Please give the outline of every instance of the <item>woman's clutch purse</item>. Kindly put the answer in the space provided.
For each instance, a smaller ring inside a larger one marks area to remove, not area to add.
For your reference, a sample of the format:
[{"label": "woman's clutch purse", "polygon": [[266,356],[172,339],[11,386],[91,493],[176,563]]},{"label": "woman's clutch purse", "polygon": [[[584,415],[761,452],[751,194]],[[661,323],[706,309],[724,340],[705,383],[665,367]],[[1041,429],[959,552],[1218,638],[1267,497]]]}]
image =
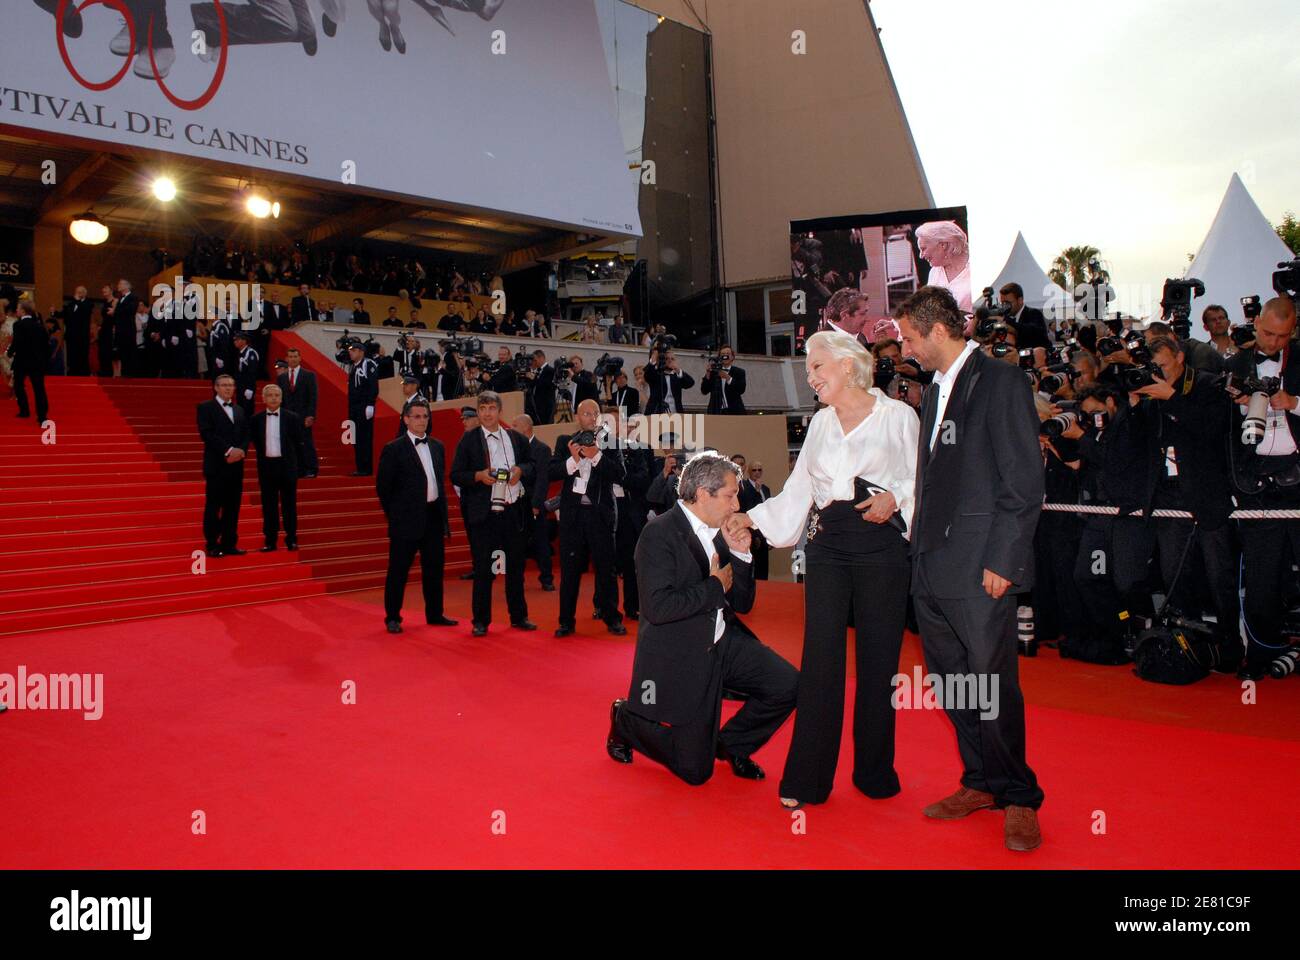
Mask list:
[{"label": "woman's clutch purse", "polygon": [[[860,477],[856,477],[854,483],[854,503],[860,503],[877,494],[888,492],[886,488],[866,480]],[[896,510],[887,522],[901,533],[906,533],[906,524],[900,511]]]}]

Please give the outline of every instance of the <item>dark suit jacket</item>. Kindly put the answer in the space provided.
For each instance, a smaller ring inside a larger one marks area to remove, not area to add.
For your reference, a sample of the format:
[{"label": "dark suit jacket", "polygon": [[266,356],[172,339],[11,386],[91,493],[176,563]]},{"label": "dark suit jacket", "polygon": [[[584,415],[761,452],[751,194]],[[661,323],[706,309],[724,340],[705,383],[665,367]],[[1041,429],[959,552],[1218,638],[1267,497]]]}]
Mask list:
[{"label": "dark suit jacket", "polygon": [[667,413],[666,398],[666,391],[671,388],[675,401],[675,410],[683,413],[682,392],[694,386],[695,381],[689,374],[683,371],[680,376],[662,375],[657,366],[647,363],[644,368],[644,376],[650,391],[645,413],[647,415]]},{"label": "dark suit jacket", "polygon": [[765,484],[761,484],[762,498],[749,479],[740,481],[738,495],[738,499],[741,512],[747,512],[755,506],[764,501],[771,498],[770,488]]},{"label": "dark suit jacket", "polygon": [[547,364],[537,371],[532,387],[528,395],[532,404],[532,414],[536,424],[549,424],[554,420],[556,401],[556,392],[554,384],[554,369],[551,365]]},{"label": "dark suit jacket", "polygon": [[746,377],[743,369],[733,364],[729,369],[730,381],[724,381],[719,377],[706,375],[701,382],[702,392],[709,397],[707,414],[720,414],[724,412],[722,402],[724,389],[727,404],[726,413],[730,415],[740,415],[746,412],[742,397],[746,386]]},{"label": "dark suit jacket", "polygon": [[599,387],[594,374],[590,371],[584,370],[573,378],[574,390],[573,409],[576,414],[578,404],[587,399],[599,401]]},{"label": "dark suit jacket", "polygon": [[46,370],[49,348],[49,336],[43,323],[34,314],[16,319],[13,329],[12,339],[6,352],[13,360],[13,369],[15,373],[24,373],[28,375],[43,375]]},{"label": "dark suit jacket", "polygon": [[261,305],[262,319],[262,328],[268,330],[278,330],[287,329],[291,324],[289,309],[284,304],[273,304],[264,300]]},{"label": "dark suit jacket", "polygon": [[317,411],[318,388],[316,375],[300,365],[298,372],[296,387],[290,390],[290,377],[287,371],[279,374],[276,381],[282,390],[284,407],[292,411],[303,419],[316,417]]},{"label": "dark suit jacket", "polygon": [[[1246,445],[1241,442],[1241,426],[1245,413],[1245,407],[1232,402],[1231,436],[1232,450],[1232,466],[1237,476],[1240,489],[1253,492],[1255,484],[1255,459],[1258,455],[1257,445]],[[1300,350],[1293,341],[1282,357],[1282,373],[1283,389],[1289,394],[1300,395]],[[1256,350],[1252,348],[1229,357],[1224,364],[1225,371],[1239,377],[1258,377],[1258,367],[1255,356]],[[1300,409],[1286,412],[1286,422],[1296,446],[1300,450]]]},{"label": "dark suit jacket", "polygon": [[233,410],[234,416],[233,422],[222,409],[218,399],[213,399],[197,405],[197,423],[200,436],[204,443],[203,474],[205,478],[218,477],[225,468],[243,470],[243,460],[231,465],[225,462],[226,452],[232,448],[246,452],[249,444],[249,423],[238,402],[234,402]]},{"label": "dark suit jacket", "polygon": [[66,338],[69,343],[78,343],[85,344],[89,343],[90,324],[93,306],[88,298],[78,303],[75,299],[67,301],[64,308],[64,319],[66,330]]},{"label": "dark suit jacket", "polygon": [[137,312],[138,297],[132,291],[120,298],[113,312],[114,345],[119,350],[133,350],[135,346],[135,316]]},{"label": "dark suit jacket", "polygon": [[294,324],[316,319],[317,306],[314,298],[296,295],[291,302],[291,319]]},{"label": "dark suit jacket", "polygon": [[[388,532],[391,539],[424,539],[428,520],[427,478],[412,441],[404,434],[387,443],[381,453],[376,478],[376,489],[381,505],[388,520]],[[444,448],[438,440],[429,435],[428,443],[439,496],[435,502],[435,522],[440,522],[445,537],[450,537],[447,501],[449,487],[444,471]]]},{"label": "dark suit jacket", "polygon": [[[591,469],[586,491],[586,495],[602,518],[612,526],[615,520],[615,506],[612,488],[613,483],[623,484],[626,478],[626,468],[620,451],[612,447],[601,451],[600,461]],[[560,512],[560,524],[575,522],[581,507],[581,495],[573,492],[573,481],[579,474],[568,475],[566,463],[570,455],[568,445],[572,434],[558,436],[550,466],[550,479],[562,481]]]},{"label": "dark suit jacket", "polygon": [[1022,349],[1037,347],[1051,348],[1051,343],[1044,314],[1041,310],[1027,306],[1026,305],[1021,313],[1019,320],[1014,323],[1017,336],[1017,347]]},{"label": "dark suit jacket", "polygon": [[933,594],[942,598],[984,597],[983,572],[985,568],[1013,582],[1009,593],[1020,593],[1033,585],[1033,539],[1044,495],[1044,470],[1038,439],[1039,423],[1030,387],[1019,369],[975,351],[966,359],[950,394],[942,425],[932,454],[928,443],[935,420],[938,386],[929,385],[922,403],[916,486],[916,505],[911,542],[914,565],[914,590],[918,582],[915,569],[923,565]]},{"label": "dark suit jacket", "polygon": [[640,394],[636,388],[630,384],[624,388],[615,388],[611,394],[612,405],[624,408],[625,416],[630,416],[639,413],[640,403]]},{"label": "dark suit jacket", "polygon": [[[491,511],[491,488],[475,479],[474,474],[489,467],[491,462],[484,433],[481,427],[465,433],[458,443],[451,469],[451,482],[460,489],[461,511],[467,525],[476,525],[486,521]],[[515,506],[522,508],[531,502],[535,472],[533,457],[527,440],[520,434],[502,426],[511,443],[514,463],[521,469],[520,482],[524,491]]]},{"label": "dark suit jacket", "polygon": [[[280,446],[281,457],[289,477],[296,478],[299,464],[304,460],[304,431],[302,419],[295,413],[282,405],[280,412],[281,426]],[[262,410],[252,416],[250,428],[251,440],[258,454],[257,466],[260,474],[269,463],[265,458],[265,440],[267,417],[267,410]]]},{"label": "dark suit jacket", "polygon": [[[677,506],[647,523],[635,548],[641,621],[638,628],[628,708],[651,720],[675,725],[714,722],[707,694],[718,651],[714,641],[717,609],[722,606],[727,623],[754,640],[758,639],[736,615],[750,612],[756,594],[751,564],[732,558],[721,531],[714,540],[721,567],[731,563],[734,583],[728,592],[709,572],[709,562],[682,509]],[[645,703],[646,681],[653,681],[654,703]]]},{"label": "dark suit jacket", "polygon": [[542,509],[548,497],[550,481],[549,468],[551,457],[551,450],[545,443],[535,437],[529,441],[529,449],[534,465],[534,479],[532,487],[531,505],[535,509]]}]

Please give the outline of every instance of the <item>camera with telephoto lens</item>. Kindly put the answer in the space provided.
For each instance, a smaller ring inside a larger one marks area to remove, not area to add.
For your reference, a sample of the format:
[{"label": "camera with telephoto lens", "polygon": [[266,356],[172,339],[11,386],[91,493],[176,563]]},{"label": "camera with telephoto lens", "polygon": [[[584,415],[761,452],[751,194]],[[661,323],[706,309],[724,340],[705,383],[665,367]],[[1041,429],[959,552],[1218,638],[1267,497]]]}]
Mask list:
[{"label": "camera with telephoto lens", "polygon": [[1262,312],[1262,305],[1260,295],[1252,295],[1252,296],[1240,298],[1240,303],[1244,317],[1247,322],[1251,322],[1258,318]]},{"label": "camera with telephoto lens", "polygon": [[1070,401],[1064,401],[1057,404],[1062,412],[1045,420],[1040,425],[1040,435],[1052,440],[1060,438],[1063,433],[1075,425],[1081,419],[1077,403]]},{"label": "camera with telephoto lens", "polygon": [[1272,275],[1272,283],[1275,292],[1290,299],[1294,302],[1300,300],[1300,258],[1286,262],[1279,262],[1277,271]]},{"label": "camera with telephoto lens", "polygon": [[1171,326],[1178,322],[1189,322],[1193,299],[1205,295],[1205,285],[1200,279],[1190,278],[1181,280],[1170,278],[1165,281],[1161,301],[1162,316],[1171,320]]},{"label": "camera with telephoto lens", "polygon": [[1004,341],[1000,341],[992,343],[990,352],[993,357],[998,358],[1003,358],[1015,351],[1016,348]]},{"label": "camera with telephoto lens", "polygon": [[354,347],[360,347],[364,352],[365,357],[371,359],[378,358],[380,351],[380,344],[372,338],[363,342],[357,337],[353,336],[345,329],[342,335],[337,339],[335,344],[337,351],[335,355],[336,361],[341,364],[346,364],[351,362],[349,350]]},{"label": "camera with telephoto lens", "polygon": [[479,354],[483,354],[483,344],[481,339],[476,337],[448,337],[440,342],[440,349],[445,353],[456,353],[467,358]]},{"label": "camera with telephoto lens", "polygon": [[1134,392],[1155,383],[1161,376],[1161,369],[1152,362],[1123,366],[1118,375],[1121,389],[1127,392]]},{"label": "camera with telephoto lens", "polygon": [[1243,324],[1234,326],[1230,329],[1229,336],[1231,340],[1238,349],[1244,348],[1248,344],[1256,340],[1256,329],[1254,323],[1245,323]]},{"label": "camera with telephoto lens", "polygon": [[606,351],[598,360],[595,365],[594,371],[596,378],[615,377],[621,372],[624,362],[622,356],[613,356]]},{"label": "camera with telephoto lens", "polygon": [[1051,396],[1057,393],[1068,384],[1072,385],[1079,374],[1070,364],[1053,364],[1045,368],[1045,372],[1039,381],[1039,390]]},{"label": "camera with telephoto lens", "polygon": [[571,376],[573,368],[570,360],[567,357],[561,356],[553,360],[551,365],[554,371],[554,382],[557,387],[566,387],[571,381]]},{"label": "camera with telephoto lens", "polygon": [[1034,369],[1034,348],[1022,348],[1018,350],[1018,364],[1021,369]]},{"label": "camera with telephoto lens", "polygon": [[503,467],[498,467],[493,472],[493,482],[491,498],[491,511],[496,512],[503,512],[508,504],[509,470]]},{"label": "camera with telephoto lens", "polygon": [[873,377],[876,386],[883,390],[886,389],[897,373],[893,357],[883,356],[876,359]]},{"label": "camera with telephoto lens", "polygon": [[1126,350],[1127,345],[1121,337],[1117,336],[1109,336],[1101,338],[1098,342],[1096,346],[1098,354],[1103,357],[1109,356]]},{"label": "camera with telephoto lens", "polygon": [[1241,442],[1246,445],[1257,445],[1264,437],[1270,397],[1282,388],[1280,377],[1239,377],[1229,373],[1223,382],[1224,391],[1235,401],[1243,396],[1248,396],[1242,427]]}]

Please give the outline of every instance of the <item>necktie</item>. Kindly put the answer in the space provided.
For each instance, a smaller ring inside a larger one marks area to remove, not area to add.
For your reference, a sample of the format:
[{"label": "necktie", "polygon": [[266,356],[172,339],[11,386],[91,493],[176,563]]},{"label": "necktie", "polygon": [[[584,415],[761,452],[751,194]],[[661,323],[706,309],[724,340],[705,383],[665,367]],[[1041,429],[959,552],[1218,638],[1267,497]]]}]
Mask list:
[{"label": "necktie", "polygon": [[291,371],[291,392],[296,388],[296,377],[297,373],[296,369]]},{"label": "necktie", "polygon": [[1269,354],[1258,352],[1256,352],[1255,358],[1257,363],[1261,363],[1271,361],[1277,362],[1280,361],[1281,351],[1279,351]]}]

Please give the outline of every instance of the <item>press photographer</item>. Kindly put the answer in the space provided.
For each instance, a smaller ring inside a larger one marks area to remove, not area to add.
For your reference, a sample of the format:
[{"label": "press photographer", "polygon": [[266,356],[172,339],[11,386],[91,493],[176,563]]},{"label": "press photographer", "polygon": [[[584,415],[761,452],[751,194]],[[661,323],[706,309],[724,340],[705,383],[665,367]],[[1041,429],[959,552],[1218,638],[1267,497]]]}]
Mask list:
[{"label": "press photographer", "polygon": [[[1224,365],[1229,376],[1226,386],[1236,403],[1230,429],[1233,475],[1239,504],[1243,509],[1300,510],[1300,417],[1296,408],[1300,391],[1300,351],[1295,350],[1296,309],[1293,301],[1281,295],[1266,302],[1255,324],[1255,346],[1228,358]],[[1270,662],[1287,647],[1280,632],[1289,592],[1293,585],[1292,564],[1300,561],[1300,519],[1245,520],[1240,523],[1247,650],[1240,676],[1256,679],[1267,675]]]},{"label": "press photographer", "polygon": [[702,393],[709,397],[707,410],[708,414],[742,415],[746,412],[743,399],[746,385],[745,370],[734,365],[735,353],[731,347],[725,346],[718,351],[717,355],[709,358],[707,371],[701,382]]},{"label": "press photographer", "polygon": [[914,361],[904,358],[901,343],[891,338],[876,341],[870,349],[875,360],[874,384],[892,398],[904,401],[915,409],[919,409],[925,386],[933,376],[928,372],[921,371]]},{"label": "press photographer", "polygon": [[536,425],[553,423],[556,407],[555,368],[547,364],[544,351],[537,349],[532,352],[529,359],[529,367],[524,376],[526,393],[525,402],[526,411]]},{"label": "press photographer", "polygon": [[999,301],[1007,310],[1004,321],[1015,329],[1017,343],[1020,349],[1038,347],[1049,348],[1051,344],[1047,328],[1046,319],[1042,311],[1036,308],[1026,306],[1022,287],[1017,283],[1011,282],[1002,286],[999,291]]},{"label": "press photographer", "polygon": [[650,392],[645,415],[683,413],[682,391],[694,386],[694,378],[682,370],[673,349],[676,339],[670,335],[664,335],[657,338],[649,353],[649,362],[645,365],[644,373]]}]

